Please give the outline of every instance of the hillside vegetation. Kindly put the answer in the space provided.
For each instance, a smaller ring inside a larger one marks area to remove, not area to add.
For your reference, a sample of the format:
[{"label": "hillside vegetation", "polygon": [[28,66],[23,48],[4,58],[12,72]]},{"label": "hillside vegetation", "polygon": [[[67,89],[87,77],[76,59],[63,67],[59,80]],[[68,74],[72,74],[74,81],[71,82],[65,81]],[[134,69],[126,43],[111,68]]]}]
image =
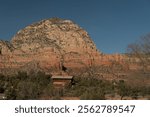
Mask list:
[{"label": "hillside vegetation", "polygon": [[67,86],[63,88],[59,88],[59,89],[54,87],[51,80],[51,77],[42,72],[34,73],[36,74],[33,73],[29,75],[25,72],[18,72],[18,75],[14,76],[6,76],[0,75],[0,93],[4,93],[5,95],[5,99],[9,99],[7,100],[14,99],[12,100],[21,99],[25,100],[32,99],[61,99],[64,97],[77,97],[78,99],[89,100],[94,100],[115,99],[149,99],[150,91],[150,86],[145,86],[136,84],[132,85],[127,81],[121,80],[115,81],[117,80],[103,80],[92,77],[84,77],[84,78],[79,76],[75,77],[75,84],[72,86]]}]

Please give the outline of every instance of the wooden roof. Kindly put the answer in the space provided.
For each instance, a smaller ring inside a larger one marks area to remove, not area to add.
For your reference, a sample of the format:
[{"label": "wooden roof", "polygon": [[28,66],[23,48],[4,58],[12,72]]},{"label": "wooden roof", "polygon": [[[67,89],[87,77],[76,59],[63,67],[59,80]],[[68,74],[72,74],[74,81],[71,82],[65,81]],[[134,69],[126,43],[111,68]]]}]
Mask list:
[{"label": "wooden roof", "polygon": [[54,75],[50,78],[55,79],[68,79],[68,80],[73,78],[73,76],[60,76]]}]

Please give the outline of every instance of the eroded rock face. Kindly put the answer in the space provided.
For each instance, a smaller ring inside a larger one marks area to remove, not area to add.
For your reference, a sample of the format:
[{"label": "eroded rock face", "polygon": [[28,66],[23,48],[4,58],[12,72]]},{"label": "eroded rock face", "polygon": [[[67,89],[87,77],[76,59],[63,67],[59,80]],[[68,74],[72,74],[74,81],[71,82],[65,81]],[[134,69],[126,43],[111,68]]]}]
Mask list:
[{"label": "eroded rock face", "polygon": [[14,49],[11,43],[10,43],[6,41],[1,41],[0,39],[0,55],[10,54]]},{"label": "eroded rock face", "polygon": [[13,37],[12,41],[11,41],[14,46],[16,49],[20,49],[26,52],[33,52],[37,50],[37,52],[39,48],[46,47],[50,47],[57,50],[65,53],[68,52],[79,52],[79,53],[87,51],[92,52],[96,51],[96,48],[94,44],[90,38],[86,31],[85,31],[77,25],[72,22],[73,21],[68,20],[64,20],[56,18],[52,18],[54,19],[44,20],[42,21],[28,26],[22,30],[21,30]]},{"label": "eroded rock face", "polygon": [[[14,68],[22,68],[32,62],[37,63],[40,69],[42,69],[46,71],[57,69],[61,69],[61,66],[65,66],[67,68],[71,69],[85,67],[89,66],[94,64],[97,65],[100,59],[100,54],[101,54],[97,49],[94,43],[86,31],[73,22],[69,20],[67,20],[56,18],[50,18],[52,19],[44,20],[38,22],[26,27],[18,32],[12,39],[10,43],[2,41],[0,41],[0,51],[1,67],[13,69]],[[7,57],[7,61],[2,61]],[[5,55],[8,54],[7,56]]]}]

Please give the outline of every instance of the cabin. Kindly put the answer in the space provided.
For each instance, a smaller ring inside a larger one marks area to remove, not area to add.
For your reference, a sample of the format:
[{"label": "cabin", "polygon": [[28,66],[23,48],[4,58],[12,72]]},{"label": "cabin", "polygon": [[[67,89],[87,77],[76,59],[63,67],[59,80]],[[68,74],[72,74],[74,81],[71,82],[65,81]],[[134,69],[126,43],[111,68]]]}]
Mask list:
[{"label": "cabin", "polygon": [[72,86],[74,83],[74,77],[72,76],[60,76],[62,75],[59,76],[53,75],[51,78],[54,86],[57,88],[62,88],[66,86]]}]

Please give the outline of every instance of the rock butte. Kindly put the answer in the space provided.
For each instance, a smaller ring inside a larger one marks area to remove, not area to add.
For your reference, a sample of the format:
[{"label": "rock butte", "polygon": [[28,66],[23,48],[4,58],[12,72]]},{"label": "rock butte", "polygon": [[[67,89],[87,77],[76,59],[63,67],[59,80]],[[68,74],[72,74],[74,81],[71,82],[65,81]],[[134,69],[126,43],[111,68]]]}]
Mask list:
[{"label": "rock butte", "polygon": [[105,55],[98,51],[94,43],[86,31],[73,22],[69,20],[67,20],[56,18],[50,18],[52,19],[43,20],[41,21],[28,26],[21,30],[17,32],[17,33],[12,39],[10,42],[2,41],[0,41],[0,72],[16,72],[19,70],[24,70],[28,71],[33,70],[43,70],[46,72],[61,71],[59,70],[63,67],[62,66],[70,70],[78,69],[82,69],[83,67],[96,66],[103,64],[109,64],[111,60],[114,60],[122,62],[123,59],[126,58],[124,55]]}]

